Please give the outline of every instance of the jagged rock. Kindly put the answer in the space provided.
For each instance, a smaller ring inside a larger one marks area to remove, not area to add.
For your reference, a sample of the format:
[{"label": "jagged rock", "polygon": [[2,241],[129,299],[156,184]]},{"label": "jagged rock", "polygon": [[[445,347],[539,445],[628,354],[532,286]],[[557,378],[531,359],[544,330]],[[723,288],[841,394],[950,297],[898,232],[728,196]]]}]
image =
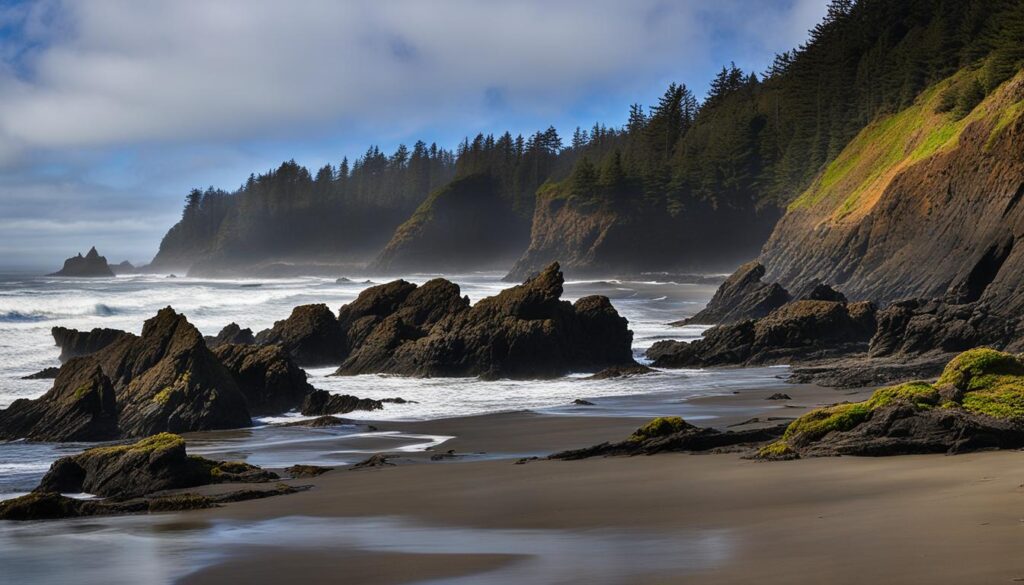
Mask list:
[{"label": "jagged rock", "polygon": [[204,338],[209,348],[214,349],[224,344],[245,345],[251,345],[256,343],[255,338],[251,329],[247,328],[243,329],[236,323],[231,323],[226,326],[215,337],[207,336]]},{"label": "jagged rock", "polygon": [[791,398],[788,394],[782,393],[774,393],[766,398],[766,400],[791,400]]},{"label": "jagged rock", "polygon": [[[380,372],[419,376],[467,376],[525,378],[549,378],[575,371],[596,370],[615,365],[633,365],[631,346],[632,335],[625,319],[619,316],[606,297],[585,297],[572,304],[561,300],[563,276],[556,262],[523,284],[506,290],[493,297],[486,298],[469,308],[455,300],[457,292],[438,282],[438,289],[448,288],[448,292],[440,295],[455,311],[442,318],[426,332],[416,327],[406,328],[406,319],[393,321],[384,337],[393,343],[375,343],[372,359],[363,355],[361,362],[378,364]],[[342,366],[337,374],[366,373],[366,370]]]},{"label": "jagged rock", "polygon": [[36,490],[40,492],[75,493],[85,492],[103,497],[126,499],[142,496],[163,490],[192,487],[206,484],[232,481],[270,481],[278,476],[244,463],[213,461],[199,457],[191,457],[186,454],[185,441],[179,436],[163,432],[131,445],[92,448],[77,455],[62,458],[54,462]]},{"label": "jagged rock", "polygon": [[0,412],[0,439],[13,439],[24,438],[35,441],[96,441],[109,440],[119,436],[118,423],[118,413],[113,386],[98,364],[86,357],[73,359],[62,367],[51,390],[37,400],[21,399],[15,401],[6,409]]},{"label": "jagged rock", "polygon": [[302,420],[284,423],[278,423],[279,426],[290,427],[297,427],[297,426],[313,428],[320,428],[350,424],[355,424],[353,421],[329,415],[325,415],[312,419]]},{"label": "jagged rock", "polygon": [[92,515],[91,511],[95,509],[96,504],[90,501],[73,499],[54,492],[34,492],[23,496],[9,500],[0,501],[0,520],[21,521],[57,519]]},{"label": "jagged rock", "polygon": [[624,441],[604,443],[590,447],[564,451],[550,455],[548,459],[575,460],[598,456],[616,456],[651,455],[663,452],[678,451],[703,451],[744,446],[752,446],[779,438],[785,429],[785,425],[748,430],[723,432],[715,429],[697,427],[678,417],[659,417],[642,426]]},{"label": "jagged rock", "polygon": [[259,332],[256,337],[256,343],[263,345],[276,344],[282,346],[299,366],[331,365],[340,363],[345,354],[344,333],[333,313],[325,304],[312,304],[295,307],[287,319],[275,322],[273,328]]},{"label": "jagged rock", "polygon": [[588,378],[594,380],[611,379],[625,377],[630,377],[648,374],[657,371],[647,366],[637,364],[632,366],[615,366],[602,370]]},{"label": "jagged rock", "polygon": [[869,341],[875,332],[875,308],[869,303],[846,303],[826,301],[799,300],[789,303],[760,319],[715,327],[707,331],[703,338],[689,343],[673,341],[660,341],[647,351],[647,357],[652,359],[654,367],[700,367],[722,365],[775,363],[797,359],[815,359],[866,350]]},{"label": "jagged rock", "polygon": [[82,277],[113,277],[114,273],[110,268],[105,257],[99,255],[93,246],[84,257],[80,254],[74,257],[68,258],[64,263],[62,269],[48,276]]},{"label": "jagged rock", "polygon": [[739,267],[718,289],[706,308],[679,324],[725,324],[764,317],[790,300],[788,292],[778,284],[761,282],[765,272],[764,266],[753,260]]},{"label": "jagged rock", "polygon": [[366,290],[353,303],[342,308],[340,312],[340,321],[347,330],[347,346],[353,349],[338,371],[349,374],[385,372],[395,368],[395,352],[402,344],[425,337],[433,326],[441,319],[468,309],[469,299],[460,295],[460,287],[444,279],[434,279],[418,287],[402,281],[398,281]]},{"label": "jagged rock", "polygon": [[48,367],[27,376],[24,376],[20,379],[27,380],[50,379],[55,379],[61,369],[57,367]]},{"label": "jagged rock", "polygon": [[306,397],[301,407],[301,414],[308,416],[316,416],[342,414],[358,410],[369,411],[379,410],[383,408],[382,400],[363,399],[350,395],[336,395],[323,390],[313,390]]},{"label": "jagged rock", "polygon": [[572,403],[573,405],[580,406],[593,406],[594,404],[593,402],[583,399],[575,399]]},{"label": "jagged rock", "polygon": [[213,350],[214,355],[230,372],[237,386],[245,397],[250,415],[255,416],[282,413],[298,408],[314,390],[307,380],[305,372],[294,363],[280,346],[262,346],[224,344]]},{"label": "jagged rock", "polygon": [[61,348],[61,353],[59,358],[62,363],[72,358],[90,354],[100,350],[123,338],[131,335],[123,331],[104,328],[95,328],[88,332],[83,332],[73,329],[58,326],[51,329],[51,333],[57,346]]}]

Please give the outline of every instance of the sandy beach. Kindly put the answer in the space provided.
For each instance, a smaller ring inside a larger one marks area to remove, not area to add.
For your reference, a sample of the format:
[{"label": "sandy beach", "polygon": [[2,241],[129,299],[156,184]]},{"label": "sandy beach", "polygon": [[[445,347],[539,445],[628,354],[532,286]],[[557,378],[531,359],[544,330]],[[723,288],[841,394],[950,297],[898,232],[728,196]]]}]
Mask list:
[{"label": "sandy beach", "polygon": [[[553,538],[552,547],[533,555],[496,543],[423,554],[326,538],[309,547],[240,546],[231,557],[185,577],[183,583],[221,583],[226,578],[252,583],[277,582],[284,576],[310,583],[330,583],[342,578],[361,583],[462,582],[506,583],[530,578],[546,556],[560,557],[569,570],[544,582],[659,583],[1001,583],[1024,579],[1024,562],[1017,553],[1024,534],[1024,460],[1019,452],[990,452],[956,456],[913,456],[882,458],[827,458],[770,463],[747,460],[736,454],[677,454],[516,464],[514,457],[620,438],[638,425],[636,419],[509,414],[402,424],[402,429],[457,436],[434,451],[473,454],[460,459],[432,463],[425,455],[399,457],[393,467],[358,470],[339,469],[315,479],[290,482],[315,486],[308,492],[181,515],[188,522],[297,522],[314,517],[334,524],[325,534],[377,519],[397,519],[428,537],[434,529],[443,541],[456,529],[470,542],[487,543],[499,536],[524,533],[537,540]],[[846,399],[848,392],[794,386],[793,402],[813,406],[815,402]],[[724,404],[762,400],[755,391],[741,395],[703,398]],[[599,538],[590,560],[575,558],[576,550]],[[586,567],[608,565],[595,580]]]}]

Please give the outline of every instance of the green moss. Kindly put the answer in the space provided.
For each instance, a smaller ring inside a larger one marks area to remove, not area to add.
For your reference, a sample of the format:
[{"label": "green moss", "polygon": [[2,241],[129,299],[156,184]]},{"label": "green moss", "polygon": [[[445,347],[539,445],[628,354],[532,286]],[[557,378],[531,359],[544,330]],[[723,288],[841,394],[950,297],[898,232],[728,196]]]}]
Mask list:
[{"label": "green moss", "polygon": [[214,500],[206,496],[190,493],[172,495],[153,499],[148,501],[148,512],[160,512],[190,510],[204,509],[216,506]]},{"label": "green moss", "polygon": [[88,394],[92,388],[90,385],[86,384],[78,387],[74,391],[73,395],[75,400],[79,400]]},{"label": "green moss", "polygon": [[151,436],[133,444],[127,445],[120,445],[105,447],[98,447],[87,450],[82,454],[87,456],[92,455],[106,455],[130,452],[141,452],[161,450],[172,448],[176,448],[184,445],[184,439],[178,435],[166,432]]},{"label": "green moss", "polygon": [[1015,377],[1024,375],[1024,364],[1015,356],[989,348],[982,347],[966,351],[960,354],[948,363],[936,384],[940,387],[952,386],[964,391],[987,388],[998,384],[1001,378],[1008,376]]},{"label": "green moss", "polygon": [[896,386],[883,388],[875,391],[866,403],[870,406],[872,410],[882,407],[897,401],[909,402],[920,408],[928,408],[938,405],[941,397],[935,387],[925,382],[910,382]]},{"label": "green moss", "polygon": [[1005,129],[1009,125],[1020,117],[1024,111],[1024,98],[1005,109],[990,132],[986,145],[986,150],[990,150],[994,145],[996,141]]},{"label": "green moss", "polygon": [[759,449],[757,456],[766,459],[781,459],[792,458],[796,456],[796,454],[788,444],[783,440],[779,440],[774,442]]},{"label": "green moss", "polygon": [[162,405],[166,405],[171,399],[177,390],[175,387],[169,386],[163,389],[155,395],[154,394],[153,401]]},{"label": "green moss", "polygon": [[684,430],[692,426],[680,417],[675,416],[671,417],[657,417],[635,431],[629,438],[630,441],[642,441],[648,439],[665,436]]}]

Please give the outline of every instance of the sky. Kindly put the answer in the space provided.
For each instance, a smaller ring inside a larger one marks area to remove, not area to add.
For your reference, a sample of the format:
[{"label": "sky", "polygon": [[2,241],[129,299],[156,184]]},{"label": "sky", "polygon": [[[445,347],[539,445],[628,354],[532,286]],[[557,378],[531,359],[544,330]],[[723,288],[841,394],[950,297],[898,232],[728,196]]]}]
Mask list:
[{"label": "sky", "polygon": [[826,0],[433,0],[87,0],[0,1],[0,268],[58,267],[64,258],[95,245],[111,261],[149,262],[166,230],[179,218],[184,197],[192,187],[237,188],[249,174],[263,172],[291,158],[311,169],[357,156],[373,143],[386,152],[419,139],[452,149],[464,136],[490,132],[532,133],[553,124],[565,137],[577,126],[622,125],[631,103],[654,104],[670,82],[683,82],[702,97],[715,73],[730,61],[746,71],[762,72],[776,53],[798,46],[825,13]]}]

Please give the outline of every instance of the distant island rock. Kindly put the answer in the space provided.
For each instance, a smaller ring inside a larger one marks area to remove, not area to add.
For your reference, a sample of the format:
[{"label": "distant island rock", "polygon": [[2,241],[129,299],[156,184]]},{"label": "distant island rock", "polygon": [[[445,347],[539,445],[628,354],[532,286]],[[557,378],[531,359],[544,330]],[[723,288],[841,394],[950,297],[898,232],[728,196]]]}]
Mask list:
[{"label": "distant island rock", "polygon": [[47,276],[87,277],[113,277],[114,273],[109,266],[105,257],[99,255],[95,247],[92,247],[84,257],[80,254],[65,260],[63,267],[60,271],[54,272]]},{"label": "distant island rock", "polygon": [[126,260],[110,267],[113,273],[117,275],[124,274],[133,274],[137,272],[138,268],[128,261]]}]

